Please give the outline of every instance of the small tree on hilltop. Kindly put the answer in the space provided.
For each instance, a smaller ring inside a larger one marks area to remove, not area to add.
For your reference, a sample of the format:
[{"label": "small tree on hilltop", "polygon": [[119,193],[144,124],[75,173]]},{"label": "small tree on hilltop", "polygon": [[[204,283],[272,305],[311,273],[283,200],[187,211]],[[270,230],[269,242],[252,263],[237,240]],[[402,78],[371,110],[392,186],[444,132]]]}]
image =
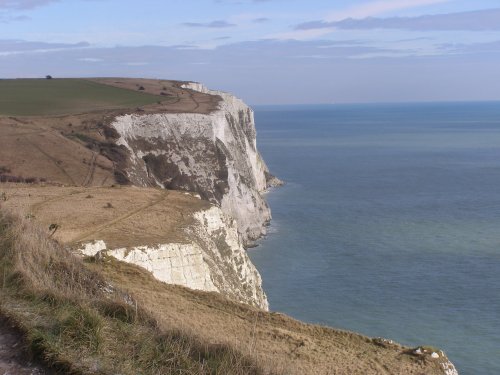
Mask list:
[{"label": "small tree on hilltop", "polygon": [[45,78],[49,80],[53,78],[52,77],[51,75],[47,75]]}]

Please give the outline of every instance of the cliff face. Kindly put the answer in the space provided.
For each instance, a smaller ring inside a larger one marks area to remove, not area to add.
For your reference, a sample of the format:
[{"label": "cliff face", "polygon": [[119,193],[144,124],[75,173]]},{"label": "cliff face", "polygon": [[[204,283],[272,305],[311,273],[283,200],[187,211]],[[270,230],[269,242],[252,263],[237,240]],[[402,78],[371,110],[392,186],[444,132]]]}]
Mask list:
[{"label": "cliff face", "polygon": [[167,283],[185,286],[193,289],[218,292],[233,300],[251,305],[267,310],[268,304],[266,296],[262,288],[260,275],[250,260],[240,241],[235,221],[223,213],[220,208],[214,206],[195,212],[192,216],[192,223],[185,228],[185,242],[161,243],[153,246],[149,245],[118,248],[109,248],[104,240],[95,240],[84,245],[81,250],[84,255],[90,256],[99,255],[108,255],[125,262],[134,264],[149,270],[157,279]]},{"label": "cliff face", "polygon": [[278,181],[269,172],[256,147],[256,134],[252,110],[239,99],[227,93],[212,91],[197,83],[188,83],[183,85],[188,95],[193,90],[220,97],[219,109],[208,114],[188,113],[134,114],[117,117],[112,124],[120,136],[116,143],[125,146],[131,154],[130,167],[126,170],[129,180],[136,186],[160,186],[164,188],[198,193],[201,198],[217,205],[228,215],[236,220],[238,230],[245,245],[249,245],[265,233],[265,227],[271,218],[270,210],[261,194],[268,187]]}]

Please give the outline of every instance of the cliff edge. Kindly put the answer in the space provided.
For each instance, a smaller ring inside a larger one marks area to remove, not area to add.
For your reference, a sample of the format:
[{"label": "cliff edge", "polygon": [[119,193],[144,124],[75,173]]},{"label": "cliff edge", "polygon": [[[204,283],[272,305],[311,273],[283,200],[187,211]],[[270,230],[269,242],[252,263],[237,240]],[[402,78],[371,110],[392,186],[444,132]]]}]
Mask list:
[{"label": "cliff edge", "polygon": [[185,83],[180,86],[189,92],[196,91],[219,98],[218,109],[208,114],[197,113],[128,114],[116,117],[111,125],[121,136],[115,143],[125,146],[129,152],[131,161],[125,171],[131,183],[138,186],[147,186],[156,185],[165,189],[180,190],[198,193],[201,198],[217,205],[229,216],[235,219],[238,230],[245,246],[249,246],[257,239],[264,234],[266,225],[271,220],[271,212],[262,195],[265,190],[277,181],[270,173],[257,149],[256,142],[256,134],[253,111],[239,99],[227,93],[209,90],[199,83]]}]

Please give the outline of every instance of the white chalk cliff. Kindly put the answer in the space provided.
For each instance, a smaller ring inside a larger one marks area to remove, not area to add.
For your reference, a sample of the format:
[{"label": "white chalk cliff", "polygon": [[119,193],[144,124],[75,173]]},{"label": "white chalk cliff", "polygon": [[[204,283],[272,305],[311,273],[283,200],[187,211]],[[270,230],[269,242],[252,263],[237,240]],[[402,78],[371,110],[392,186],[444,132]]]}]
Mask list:
[{"label": "white chalk cliff", "polygon": [[218,110],[208,114],[189,113],[130,114],[117,117],[111,125],[116,129],[120,136],[116,142],[129,150],[131,159],[126,172],[130,181],[135,185],[142,186],[158,185],[164,188],[196,192],[204,199],[219,206],[223,212],[236,220],[238,231],[242,238],[243,243],[247,246],[264,234],[271,215],[269,208],[261,194],[271,185],[279,181],[270,175],[266,166],[256,147],[256,134],[253,111],[241,100],[227,93],[207,90],[203,85],[195,83],[187,83],[182,86],[189,90],[194,90],[220,97]]},{"label": "white chalk cliff", "polygon": [[267,310],[268,304],[266,296],[262,289],[261,277],[249,258],[241,243],[234,220],[223,213],[219,207],[213,206],[208,209],[193,213],[193,223],[185,229],[185,240],[181,243],[163,243],[152,246],[135,246],[128,248],[121,248],[109,249],[104,241],[98,239],[83,245],[81,252],[86,256],[105,255],[111,256],[119,260],[134,264],[144,268],[151,272],[156,278],[167,283],[185,286],[193,289],[218,292],[231,299]]},{"label": "white chalk cliff", "polygon": [[193,224],[185,228],[185,243],[161,243],[154,246],[137,246],[110,250],[102,239],[96,238],[94,242],[85,245],[83,251],[86,255],[105,254],[140,266],[152,272],[155,277],[162,281],[201,290],[218,292],[232,299],[268,310],[268,303],[261,285],[261,277],[249,258],[243,246],[248,246],[265,233],[266,227],[271,218],[270,210],[262,195],[267,188],[280,183],[268,170],[256,147],[256,134],[253,111],[239,99],[227,93],[209,90],[199,83],[181,83],[185,93],[196,91],[215,96],[218,101],[218,109],[208,113],[138,113],[117,116],[111,123],[119,136],[115,141],[117,145],[124,146],[129,154],[124,172],[131,183],[137,186],[157,186],[168,189],[188,191],[213,204],[210,209],[197,212],[193,215]]}]

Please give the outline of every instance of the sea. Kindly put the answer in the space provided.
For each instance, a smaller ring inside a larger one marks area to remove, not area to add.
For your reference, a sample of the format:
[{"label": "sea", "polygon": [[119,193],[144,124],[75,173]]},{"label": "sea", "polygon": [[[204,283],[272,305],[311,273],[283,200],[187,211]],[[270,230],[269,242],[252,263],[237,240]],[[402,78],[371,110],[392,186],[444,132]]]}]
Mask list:
[{"label": "sea", "polygon": [[287,184],[266,194],[273,216],[268,236],[248,253],[261,274],[271,309],[304,321],[361,333],[368,336],[389,338],[408,346],[430,345],[443,349],[462,375],[500,375],[500,103],[496,102],[466,103],[370,104],[296,106],[255,106],[258,147],[272,172]]}]

